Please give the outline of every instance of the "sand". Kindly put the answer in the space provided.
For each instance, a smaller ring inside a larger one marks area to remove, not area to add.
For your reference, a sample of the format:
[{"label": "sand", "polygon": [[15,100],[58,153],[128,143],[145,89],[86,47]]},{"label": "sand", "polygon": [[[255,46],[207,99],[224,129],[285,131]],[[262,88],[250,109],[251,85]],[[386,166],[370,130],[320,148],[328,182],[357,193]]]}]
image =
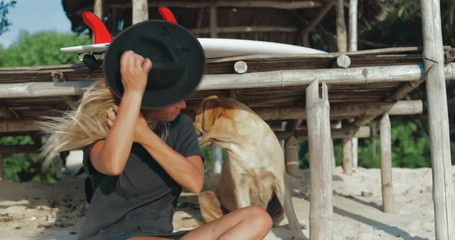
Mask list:
[{"label": "sand", "polygon": [[[379,239],[435,239],[434,220],[434,210],[432,196],[432,173],[430,168],[411,169],[396,168],[392,169],[395,213],[383,213],[382,208],[380,174],[379,169],[367,169],[359,168],[350,176],[343,174],[341,168],[337,166],[334,170],[333,181],[334,204],[333,225],[333,239],[353,240],[358,239],[366,240]],[[83,191],[83,179],[70,179],[56,184],[0,182],[0,239],[60,239],[71,240],[77,238],[77,232],[88,206]],[[293,203],[300,221],[303,226],[302,230],[305,236],[309,238],[309,174],[308,170],[302,170],[299,177],[292,180]],[[178,205],[178,210],[175,215],[174,224],[176,230],[193,228],[199,225],[202,220],[198,209],[197,198],[194,194],[183,193]],[[273,228],[266,238],[270,240],[291,238],[289,230],[285,227],[286,219],[280,225]],[[206,178],[206,189],[212,189],[216,180],[216,176],[209,174]],[[451,171],[455,173],[455,165]]]}]

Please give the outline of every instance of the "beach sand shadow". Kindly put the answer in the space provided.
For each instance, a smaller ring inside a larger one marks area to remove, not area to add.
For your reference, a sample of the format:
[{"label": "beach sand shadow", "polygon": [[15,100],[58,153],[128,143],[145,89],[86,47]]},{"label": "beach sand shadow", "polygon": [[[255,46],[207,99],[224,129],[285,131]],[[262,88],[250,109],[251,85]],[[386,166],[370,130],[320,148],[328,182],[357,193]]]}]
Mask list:
[{"label": "beach sand shadow", "polygon": [[369,225],[390,235],[394,237],[399,237],[400,239],[409,240],[429,240],[428,238],[424,238],[417,236],[411,236],[409,233],[398,227],[385,224],[358,214],[353,213],[337,207],[334,207],[334,213],[335,213],[342,216],[350,218],[362,223]]}]

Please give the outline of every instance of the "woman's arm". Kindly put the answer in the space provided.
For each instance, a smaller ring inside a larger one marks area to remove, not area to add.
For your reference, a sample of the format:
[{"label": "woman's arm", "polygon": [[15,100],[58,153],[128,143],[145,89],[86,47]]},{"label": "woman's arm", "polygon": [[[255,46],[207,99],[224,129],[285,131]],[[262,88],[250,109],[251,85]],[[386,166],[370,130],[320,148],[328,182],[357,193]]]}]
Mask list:
[{"label": "woman's arm", "polygon": [[140,109],[143,95],[147,83],[148,73],[152,66],[151,61],[140,56],[131,51],[126,51],[121,57],[120,61],[122,78],[124,90],[120,105],[117,111],[115,122],[108,122],[110,129],[106,139],[98,142],[94,145],[90,153],[91,164],[100,172],[109,175],[120,175],[123,171],[130,153],[134,138],[137,118],[140,114]]},{"label": "woman's arm", "polygon": [[[142,114],[140,114],[136,121],[136,125],[134,137],[134,141],[142,145],[147,151],[173,179],[184,188],[191,192],[198,193],[202,190],[204,178],[204,168],[201,156],[196,155],[185,157],[167,145],[156,133],[151,130]],[[118,114],[110,113],[108,115],[110,126],[113,122],[117,122]],[[117,112],[119,108],[114,106],[113,110]]]},{"label": "woman's arm", "polygon": [[193,193],[200,193],[202,189],[204,180],[204,168],[201,156],[196,155],[185,157],[167,145],[162,139],[149,129],[150,132],[142,135],[141,139],[138,141],[175,181],[184,188]]}]

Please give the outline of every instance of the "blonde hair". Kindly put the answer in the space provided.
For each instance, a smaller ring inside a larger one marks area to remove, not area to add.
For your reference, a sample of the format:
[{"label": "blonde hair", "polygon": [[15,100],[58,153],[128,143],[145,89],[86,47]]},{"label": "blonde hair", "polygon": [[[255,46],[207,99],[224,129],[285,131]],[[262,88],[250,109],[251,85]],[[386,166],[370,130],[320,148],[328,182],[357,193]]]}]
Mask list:
[{"label": "blonde hair", "polygon": [[42,130],[46,133],[50,134],[48,139],[43,147],[41,151],[41,156],[46,156],[51,153],[70,150],[79,149],[97,140],[106,138],[109,130],[107,120],[106,111],[114,105],[115,100],[114,96],[109,89],[104,83],[104,81],[97,81],[86,91],[78,103],[78,107],[67,111],[60,117],[46,117],[40,124]]},{"label": "blonde hair", "polygon": [[[109,130],[107,119],[106,111],[112,108],[114,104],[118,104],[117,99],[106,85],[104,81],[97,81],[85,92],[75,108],[68,110],[60,117],[47,117],[39,123],[43,132],[50,135],[41,150],[40,157],[44,159],[42,169],[47,169],[50,165],[52,159],[56,156],[58,152],[80,149],[96,141],[107,137]],[[151,130],[159,130],[161,139],[165,140],[169,137],[170,123],[163,121],[152,121],[148,123]]]}]

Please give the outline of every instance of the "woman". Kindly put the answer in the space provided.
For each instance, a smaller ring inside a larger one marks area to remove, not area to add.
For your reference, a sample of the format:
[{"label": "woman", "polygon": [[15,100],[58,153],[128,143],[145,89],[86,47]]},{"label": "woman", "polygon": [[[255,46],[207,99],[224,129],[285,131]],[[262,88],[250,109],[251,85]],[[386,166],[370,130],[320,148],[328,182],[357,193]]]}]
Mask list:
[{"label": "woman", "polygon": [[84,167],[90,179],[89,186],[94,189],[92,196],[89,192],[90,205],[79,234],[79,239],[236,239],[263,239],[270,230],[272,223],[270,216],[263,209],[256,207],[249,207],[237,210],[191,231],[173,233],[172,221],[177,200],[183,187],[189,191],[198,194],[203,186],[204,170],[196,135],[190,118],[179,113],[186,106],[183,100],[170,106],[147,110],[141,109],[141,103],[147,82],[148,74],[152,67],[152,62],[131,51],[127,51],[120,57],[120,70],[122,77],[124,92],[119,105],[115,105],[114,97],[106,87],[95,86],[85,93],[77,110],[69,113],[62,119],[57,119],[55,123],[46,124],[47,128],[53,130],[44,153],[84,147]]}]

